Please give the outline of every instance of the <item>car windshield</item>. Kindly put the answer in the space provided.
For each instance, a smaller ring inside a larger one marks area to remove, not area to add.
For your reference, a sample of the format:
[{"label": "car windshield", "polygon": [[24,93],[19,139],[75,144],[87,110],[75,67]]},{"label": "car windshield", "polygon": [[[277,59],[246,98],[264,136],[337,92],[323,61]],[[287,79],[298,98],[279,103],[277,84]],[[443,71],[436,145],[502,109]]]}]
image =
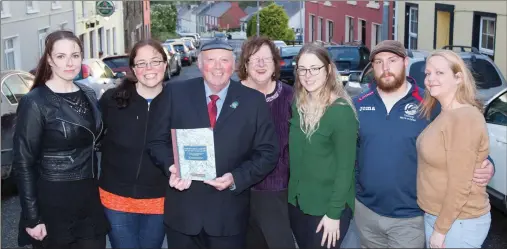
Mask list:
[{"label": "car windshield", "polygon": [[111,68],[129,67],[129,58],[127,57],[118,57],[114,58],[107,58],[103,59],[103,62]]},{"label": "car windshield", "polygon": [[357,48],[353,47],[328,47],[328,50],[333,61],[358,61],[360,60],[360,56],[359,51]]},{"label": "car windshield", "polygon": [[176,51],[180,52],[184,52],[184,45],[178,44],[172,46],[174,47]]},{"label": "car windshield", "polygon": [[[464,60],[468,67],[472,72],[478,89],[487,89],[500,86],[502,83],[501,79],[497,71],[493,65],[488,61],[483,59],[479,59],[471,60],[468,58],[464,59]],[[424,74],[425,66],[425,61],[419,61],[411,65],[409,75],[415,79],[417,83],[420,87],[424,88],[424,84],[425,72]]]},{"label": "car windshield", "polygon": [[291,46],[287,47],[282,47],[280,50],[280,56],[285,57],[292,56],[296,56],[298,54],[302,47],[300,46],[289,47]]},{"label": "car windshield", "polygon": [[215,37],[219,37],[220,38],[225,37],[225,34],[221,33],[215,33]]}]

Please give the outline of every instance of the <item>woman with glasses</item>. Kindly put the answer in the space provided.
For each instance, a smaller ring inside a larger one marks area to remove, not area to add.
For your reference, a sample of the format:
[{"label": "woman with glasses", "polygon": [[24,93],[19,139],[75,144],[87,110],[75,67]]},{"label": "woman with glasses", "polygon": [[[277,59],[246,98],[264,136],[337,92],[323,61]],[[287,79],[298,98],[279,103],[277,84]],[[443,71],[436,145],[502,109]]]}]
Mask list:
[{"label": "woman with glasses", "polygon": [[238,71],[238,75],[243,85],[257,90],[264,94],[271,111],[272,117],[275,124],[280,148],[280,154],[276,168],[262,181],[251,188],[250,212],[250,218],[247,236],[247,246],[253,248],[293,248],[295,245],[288,217],[287,192],[289,172],[288,155],[288,135],[290,114],[290,107],[293,96],[293,88],[279,81],[281,58],[276,47],[272,41],[265,37],[252,37],[243,44]]},{"label": "woman with glasses", "polygon": [[97,249],[106,247],[106,237],[109,227],[99,198],[97,178],[97,161],[95,149],[96,142],[102,131],[102,122],[95,93],[91,88],[73,81],[81,70],[83,46],[80,40],[71,31],[55,31],[47,36],[45,43],[45,50],[38,64],[34,82],[30,92],[21,98],[17,111],[17,123],[13,141],[13,167],[18,186],[22,213],[20,222],[19,241],[20,246],[25,246],[27,234],[30,236],[33,248],[83,248],[93,248]]},{"label": "woman with glasses", "polygon": [[165,191],[168,179],[160,169],[154,165],[146,152],[145,142],[155,128],[152,120],[161,109],[167,108],[159,97],[163,91],[163,81],[167,64],[167,55],[159,42],[151,40],[143,40],[134,45],[129,57],[129,71],[121,84],[116,88],[110,89],[103,94],[100,100],[100,104],[103,115],[105,134],[101,142],[102,156],[101,160],[100,193],[101,200],[112,228],[109,234],[110,241],[113,248],[161,248],[165,233],[163,221]]},{"label": "woman with glasses", "polygon": [[342,241],[348,229],[354,208],[355,192],[354,167],[355,162],[358,125],[357,116],[351,99],[344,89],[342,84],[337,78],[335,67],[324,47],[314,44],[306,44],[300,51],[296,59],[295,102],[292,106],[293,115],[290,121],[289,146],[290,164],[289,195],[289,212],[291,225],[299,248],[339,248]]}]

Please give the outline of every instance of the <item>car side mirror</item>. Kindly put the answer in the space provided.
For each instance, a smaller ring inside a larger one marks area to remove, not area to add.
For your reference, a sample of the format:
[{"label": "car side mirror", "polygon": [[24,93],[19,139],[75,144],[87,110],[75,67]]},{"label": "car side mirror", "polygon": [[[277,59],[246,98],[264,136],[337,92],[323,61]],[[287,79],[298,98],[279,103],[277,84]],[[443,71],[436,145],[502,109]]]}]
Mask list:
[{"label": "car side mirror", "polygon": [[347,81],[352,82],[359,82],[360,80],[359,74],[355,73],[349,75],[349,80]]},{"label": "car side mirror", "polygon": [[115,76],[115,78],[122,78],[126,76],[125,72],[117,72]]}]

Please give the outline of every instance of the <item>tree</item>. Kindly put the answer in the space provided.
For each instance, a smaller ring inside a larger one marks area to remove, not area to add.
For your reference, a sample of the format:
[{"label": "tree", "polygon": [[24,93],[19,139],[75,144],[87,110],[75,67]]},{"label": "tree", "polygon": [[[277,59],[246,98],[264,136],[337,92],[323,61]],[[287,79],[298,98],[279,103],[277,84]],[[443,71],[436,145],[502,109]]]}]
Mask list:
[{"label": "tree", "polygon": [[151,34],[153,38],[158,40],[162,42],[170,38],[176,37],[177,11],[175,5],[171,3],[172,4],[157,4],[151,5]]},{"label": "tree", "polygon": [[[294,40],[295,36],[294,31],[288,26],[289,18],[286,13],[282,6],[276,5],[275,3],[271,3],[266,7],[262,9],[259,13],[260,19],[260,34],[268,37],[273,40]],[[253,14],[247,25],[247,36],[252,36],[256,35],[257,31],[257,14]]]}]

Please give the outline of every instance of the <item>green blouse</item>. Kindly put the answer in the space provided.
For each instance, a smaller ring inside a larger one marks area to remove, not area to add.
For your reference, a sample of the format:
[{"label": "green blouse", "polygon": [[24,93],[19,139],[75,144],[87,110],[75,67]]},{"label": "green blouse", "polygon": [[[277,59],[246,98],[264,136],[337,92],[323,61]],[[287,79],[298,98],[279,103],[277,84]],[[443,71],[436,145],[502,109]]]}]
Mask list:
[{"label": "green blouse", "polygon": [[300,126],[300,116],[294,103],[292,109],[293,116],[290,121],[289,142],[290,172],[288,200],[291,205],[298,206],[306,214],[317,216],[327,215],[330,219],[339,219],[346,204],[354,211],[355,191],[355,165],[358,128],[358,121],[351,106],[344,100],[340,98],[326,110],[320,121],[319,127],[308,141]]}]

